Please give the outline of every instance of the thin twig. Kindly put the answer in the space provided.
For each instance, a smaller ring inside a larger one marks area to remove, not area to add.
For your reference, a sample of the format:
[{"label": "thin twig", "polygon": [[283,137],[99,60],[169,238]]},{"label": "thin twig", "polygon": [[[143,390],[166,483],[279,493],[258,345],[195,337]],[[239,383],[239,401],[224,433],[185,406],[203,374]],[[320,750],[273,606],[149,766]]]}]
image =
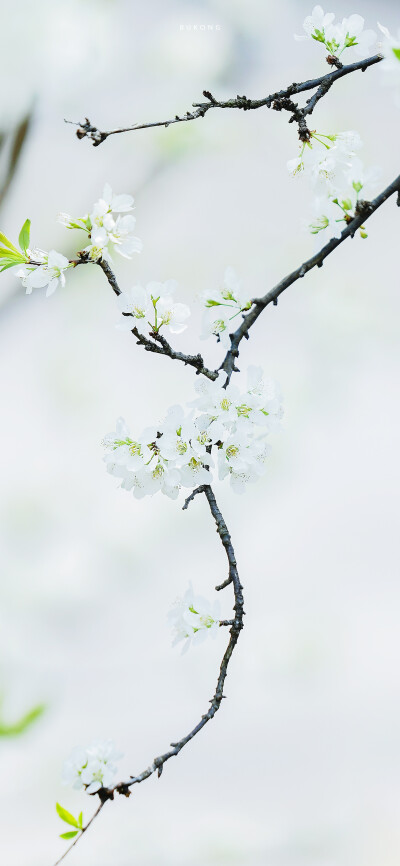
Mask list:
[{"label": "thin twig", "polygon": [[56,862],[53,866],[58,866],[64,859],[71,850],[78,842],[98,815],[102,809],[105,804],[106,800],[102,800],[99,805],[95,812],[91,818],[86,825],[82,829],[80,833],[74,840],[70,846],[66,850],[63,854]]},{"label": "thin twig", "polygon": [[[254,110],[262,107],[293,110],[291,106],[286,106],[281,102],[296,94],[319,88],[317,92],[308,103],[306,108],[298,110],[306,115],[311,114],[316,104],[337,80],[349,74],[359,70],[363,71],[382,60],[382,55],[378,54],[344,66],[317,78],[300,83],[295,82],[284,89],[257,100],[238,95],[236,98],[225,101],[219,101],[208,91],[202,91],[208,102],[192,103],[193,111],[188,111],[182,115],[177,115],[166,120],[144,123],[139,123],[106,131],[101,131],[86,118],[83,123],[74,123],[70,121],[65,121],[78,127],[76,134],[79,139],[87,138],[92,141],[94,146],[98,146],[110,136],[128,132],[157,127],[168,127],[173,124],[189,122],[205,116],[210,109],[231,109]],[[291,119],[299,121],[296,116]]]},{"label": "thin twig", "polygon": [[221,625],[230,625],[230,638],[221,662],[215,691],[210,703],[210,707],[193,729],[178,742],[171,743],[171,749],[154,759],[151,765],[138,775],[132,776],[126,781],[118,783],[111,788],[102,788],[97,793],[101,800],[98,808],[82,832],[67,849],[54,866],[60,863],[77,843],[100,812],[106,801],[114,799],[114,793],[130,796],[132,786],[145,780],[155,773],[160,777],[165,763],[171,758],[177,756],[187,743],[193,739],[215,715],[219,709],[224,696],[223,692],[228,670],[229,663],[243,626],[244,610],[243,590],[240,581],[231,537],[221,512],[218,506],[211,486],[202,484],[199,488],[195,489],[185,502],[184,509],[188,507],[189,502],[199,493],[204,493],[216,525],[216,528],[228,560],[230,581],[233,585],[235,618],[230,621],[222,621]]}]

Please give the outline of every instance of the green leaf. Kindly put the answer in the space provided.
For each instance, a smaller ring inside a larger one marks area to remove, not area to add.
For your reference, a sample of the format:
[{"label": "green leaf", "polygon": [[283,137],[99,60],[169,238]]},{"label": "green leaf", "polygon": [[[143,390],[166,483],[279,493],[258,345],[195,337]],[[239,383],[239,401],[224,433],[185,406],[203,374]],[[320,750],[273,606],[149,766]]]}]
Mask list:
[{"label": "green leaf", "polygon": [[29,246],[31,221],[28,218],[24,223],[20,232],[19,237],[19,245],[21,250],[26,254],[28,246]]},{"label": "green leaf", "polygon": [[82,829],[83,821],[83,812],[81,812],[78,817],[78,824],[80,828],[81,829]]},{"label": "green leaf", "polygon": [[394,47],[392,47],[392,49],[393,53],[396,58],[396,59],[400,61],[400,48]]},{"label": "green leaf", "polygon": [[1,232],[0,233],[0,242],[10,250],[17,253],[19,252],[9,239]]},{"label": "green leaf", "polygon": [[[45,709],[45,704],[40,704],[30,710],[21,718],[13,724],[5,724],[0,719],[0,737],[9,736],[16,736],[25,732],[35,720],[41,716]],[[4,258],[0,263],[0,271],[3,271],[15,265],[15,261],[10,264],[5,264]]]},{"label": "green leaf", "polygon": [[67,840],[74,838],[78,834],[78,830],[74,830],[76,831],[71,831],[61,834],[60,833],[60,838]]},{"label": "green leaf", "polygon": [[[14,261],[16,260],[2,259],[0,262],[0,272],[2,272],[9,268],[14,267],[18,263]],[[3,733],[1,723],[0,726],[0,736],[4,735]]]},{"label": "green leaf", "polygon": [[79,829],[79,824],[75,817],[65,809],[58,803],[56,803],[56,809],[59,816],[66,823]]}]

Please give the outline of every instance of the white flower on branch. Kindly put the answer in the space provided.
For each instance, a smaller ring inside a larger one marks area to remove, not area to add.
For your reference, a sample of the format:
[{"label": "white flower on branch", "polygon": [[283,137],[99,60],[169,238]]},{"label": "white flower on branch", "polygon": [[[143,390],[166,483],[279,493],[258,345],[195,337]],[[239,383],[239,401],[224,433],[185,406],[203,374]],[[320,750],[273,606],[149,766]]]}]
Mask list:
[{"label": "white flower on branch", "polygon": [[168,328],[170,333],[179,334],[187,328],[186,321],[190,314],[190,308],[185,304],[175,301],[173,296],[177,287],[176,280],[169,280],[164,283],[154,281],[147,284],[146,288],[136,285],[121,293],[116,300],[119,310],[122,314],[122,318],[117,325],[118,330],[131,331],[135,326],[141,334],[147,335],[152,332],[157,333],[163,328]]},{"label": "white flower on branch", "polygon": [[[117,252],[125,258],[132,258],[133,254],[142,250],[142,241],[134,235],[136,221],[132,214],[134,198],[126,194],[114,195],[109,184],[105,184],[102,196],[95,204],[89,218],[90,222],[90,233],[92,245],[99,246],[104,250],[109,242],[113,243]],[[103,234],[99,236],[106,239],[104,243],[98,243],[99,229]]]},{"label": "white flower on branch", "polygon": [[251,300],[243,291],[239,280],[233,268],[227,267],[224,274],[223,286],[219,289],[211,292],[203,292],[202,300],[206,308],[203,315],[201,339],[206,339],[214,334],[225,348],[229,348],[230,342],[229,334],[235,330],[240,323],[239,317],[241,312],[249,310],[251,306]]},{"label": "white flower on branch", "polygon": [[373,45],[376,41],[376,33],[371,30],[364,30],[364,18],[358,14],[354,14],[338,23],[334,23],[335,13],[325,13],[319,5],[314,7],[311,16],[307,16],[302,24],[306,36],[294,36],[298,40],[311,38],[323,45],[330,54],[339,58],[345,49],[354,48],[357,54],[364,57],[370,52]]},{"label": "white flower on branch", "polygon": [[185,640],[181,653],[186,653],[191,644],[195,645],[204,641],[208,634],[215,638],[219,627],[219,603],[217,599],[212,604],[202,597],[194,594],[191,584],[182,599],[177,600],[168,614],[168,620],[173,632],[173,646]]},{"label": "white flower on branch", "polygon": [[[293,176],[301,172],[308,178],[315,194],[312,219],[308,221],[309,231],[318,238],[318,247],[327,240],[334,237],[338,238],[346,224],[355,216],[358,199],[366,200],[372,192],[380,173],[380,167],[372,167],[366,170],[357,154],[363,144],[357,131],[350,130],[329,135],[312,132],[310,141],[302,144],[298,158],[289,161],[287,165],[289,173]],[[362,226],[359,232],[363,238],[367,236]]]},{"label": "white flower on branch", "polygon": [[123,755],[116,750],[113,740],[106,741],[96,741],[87,748],[78,747],[74,749],[70,756],[64,763],[62,778],[63,784],[72,786],[78,790],[85,789],[88,794],[96,793],[103,787],[108,787],[112,784],[117,768],[115,762]]},{"label": "white flower on branch", "polygon": [[47,254],[42,251],[33,250],[29,251],[31,260],[35,260],[35,254],[40,256],[39,260],[44,262],[36,267],[28,267],[27,269],[18,271],[17,274],[26,290],[26,294],[31,294],[34,288],[43,288],[47,287],[46,294],[47,297],[53,294],[59,285],[65,286],[65,276],[64,271],[72,266],[68,259],[62,254],[52,250]]}]

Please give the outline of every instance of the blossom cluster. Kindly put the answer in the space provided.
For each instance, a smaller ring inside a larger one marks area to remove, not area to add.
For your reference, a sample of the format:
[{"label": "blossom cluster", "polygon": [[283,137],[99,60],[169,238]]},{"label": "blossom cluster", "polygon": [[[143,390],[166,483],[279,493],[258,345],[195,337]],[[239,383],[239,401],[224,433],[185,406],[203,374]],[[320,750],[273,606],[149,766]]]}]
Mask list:
[{"label": "blossom cluster", "polygon": [[186,412],[178,405],[171,407],[162,423],[156,427],[145,429],[139,437],[132,438],[124,420],[118,419],[115,430],[104,438],[103,443],[106,448],[104,459],[108,472],[120,480],[121,487],[132,492],[137,499],[160,491],[174,500],[182,487],[193,488],[198,485],[211,483],[213,470],[217,464],[218,475],[221,480],[228,478],[234,491],[241,493],[249,482],[255,482],[263,472],[269,449],[266,439],[268,433],[275,429],[282,415],[281,397],[276,383],[264,380],[261,368],[252,366],[248,368],[247,388],[243,393],[237,385],[230,383],[225,387],[225,374],[221,373],[215,381],[204,378],[195,382],[197,395]]},{"label": "blossom cluster", "polygon": [[79,252],[77,260],[70,260],[61,253],[54,250],[47,252],[39,248],[29,246],[30,230],[30,221],[26,219],[19,238],[20,250],[15,247],[4,234],[0,233],[0,256],[1,270],[21,264],[25,266],[17,271],[17,275],[28,295],[35,288],[46,288],[46,296],[52,295],[59,286],[64,287],[66,280],[65,274],[68,269],[75,267],[80,261],[112,261],[108,245],[113,244],[114,248],[120,255],[130,259],[135,252],[141,252],[143,242],[134,235],[135,219],[131,213],[134,199],[131,195],[124,194],[114,195],[109,184],[105,184],[102,196],[94,205],[91,213],[76,219],[64,213],[58,215],[57,220],[69,229],[79,229],[86,232],[90,243]]},{"label": "blossom cluster", "polygon": [[122,256],[128,259],[132,258],[133,254],[142,250],[142,241],[134,235],[136,220],[132,213],[134,200],[132,196],[127,194],[113,194],[110,184],[106,183],[103,190],[102,196],[93,206],[91,213],[81,218],[75,219],[64,213],[60,213],[57,218],[60,223],[71,229],[78,228],[87,232],[91,243],[83,250],[93,262],[102,258],[111,262],[111,257],[108,244],[112,243],[116,251]]},{"label": "blossom cluster", "polygon": [[202,596],[194,595],[191,583],[182,599],[177,600],[168,614],[168,620],[173,632],[173,638],[172,647],[183,641],[182,653],[186,652],[191,644],[196,645],[204,641],[208,635],[215,638],[219,628],[219,618],[220,612],[218,598],[211,604]]},{"label": "blossom cluster", "polygon": [[108,787],[112,784],[117,768],[115,762],[123,755],[117,751],[112,740],[96,741],[86,748],[76,747],[64,764],[62,778],[63,784],[72,785],[74,789],[81,790],[85,789],[88,794],[96,793],[103,787]]},{"label": "blossom cluster", "polygon": [[331,12],[325,14],[321,6],[317,5],[313,9],[311,15],[306,17],[302,25],[306,35],[295,36],[296,40],[313,39],[322,44],[331,56],[340,57],[346,49],[353,48],[358,55],[365,56],[369,53],[376,40],[376,33],[372,30],[364,30],[364,19],[361,15],[353,14],[339,22],[335,22],[335,14]]},{"label": "blossom cluster", "polygon": [[[368,198],[373,191],[380,176],[380,169],[376,167],[365,169],[358,153],[362,146],[362,140],[356,131],[352,130],[328,135],[312,131],[310,141],[302,143],[298,156],[288,161],[287,168],[292,177],[301,174],[307,177],[314,193],[313,206],[313,217],[308,226],[310,232],[324,240],[333,237],[339,237],[344,227],[354,216],[360,200]],[[367,236],[362,226],[359,232],[363,238]]]}]

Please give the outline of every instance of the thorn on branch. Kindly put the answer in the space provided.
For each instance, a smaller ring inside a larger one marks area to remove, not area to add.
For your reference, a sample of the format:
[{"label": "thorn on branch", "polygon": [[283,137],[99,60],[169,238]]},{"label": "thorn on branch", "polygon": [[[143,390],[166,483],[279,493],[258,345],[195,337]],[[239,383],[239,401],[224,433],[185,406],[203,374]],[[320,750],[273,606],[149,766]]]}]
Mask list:
[{"label": "thorn on branch", "polygon": [[396,203],[399,208],[400,206],[400,189],[397,195]]},{"label": "thorn on branch", "polygon": [[273,301],[273,305],[276,306],[278,305],[278,298],[274,298]]},{"label": "thorn on branch", "polygon": [[213,105],[217,105],[218,104],[214,97],[213,96],[210,91],[206,90],[203,90],[203,94]]}]

